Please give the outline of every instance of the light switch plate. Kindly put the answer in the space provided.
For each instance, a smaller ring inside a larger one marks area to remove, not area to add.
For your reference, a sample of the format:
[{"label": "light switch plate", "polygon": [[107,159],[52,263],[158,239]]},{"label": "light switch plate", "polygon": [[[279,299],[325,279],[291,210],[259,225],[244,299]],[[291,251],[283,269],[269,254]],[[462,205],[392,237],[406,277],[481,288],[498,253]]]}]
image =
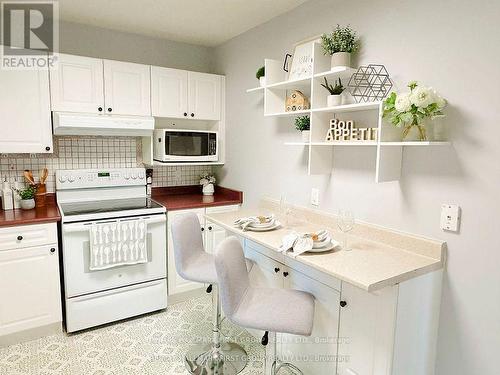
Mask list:
[{"label": "light switch plate", "polygon": [[448,231],[457,232],[459,231],[460,224],[461,208],[457,205],[443,204],[441,207],[441,219],[440,221],[441,229]]},{"label": "light switch plate", "polygon": [[319,206],[319,189],[315,188],[312,188],[311,191],[311,204],[315,206]]}]

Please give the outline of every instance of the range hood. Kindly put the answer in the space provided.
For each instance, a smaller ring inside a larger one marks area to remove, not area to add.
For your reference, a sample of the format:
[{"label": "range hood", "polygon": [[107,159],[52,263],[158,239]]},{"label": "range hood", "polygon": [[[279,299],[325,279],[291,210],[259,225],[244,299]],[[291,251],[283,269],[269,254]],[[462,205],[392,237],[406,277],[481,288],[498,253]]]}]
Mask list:
[{"label": "range hood", "polygon": [[53,129],[54,135],[96,135],[119,136],[148,136],[152,135],[154,128],[154,117],[131,116],[111,115],[103,114],[101,115],[95,114],[75,113],[63,112],[53,112]]}]

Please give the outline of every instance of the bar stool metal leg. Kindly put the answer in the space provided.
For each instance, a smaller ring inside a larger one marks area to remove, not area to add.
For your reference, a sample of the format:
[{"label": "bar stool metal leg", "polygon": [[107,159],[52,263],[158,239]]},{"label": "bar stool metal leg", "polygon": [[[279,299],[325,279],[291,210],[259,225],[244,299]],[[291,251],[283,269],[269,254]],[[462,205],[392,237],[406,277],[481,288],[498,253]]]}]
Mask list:
[{"label": "bar stool metal leg", "polygon": [[186,368],[191,374],[202,375],[233,375],[237,374],[243,370],[247,363],[247,353],[241,346],[235,343],[221,343],[220,336],[220,306],[218,288],[214,286],[212,290],[213,296],[213,321],[212,344],[206,345],[198,345],[192,348],[186,355],[185,360]]}]

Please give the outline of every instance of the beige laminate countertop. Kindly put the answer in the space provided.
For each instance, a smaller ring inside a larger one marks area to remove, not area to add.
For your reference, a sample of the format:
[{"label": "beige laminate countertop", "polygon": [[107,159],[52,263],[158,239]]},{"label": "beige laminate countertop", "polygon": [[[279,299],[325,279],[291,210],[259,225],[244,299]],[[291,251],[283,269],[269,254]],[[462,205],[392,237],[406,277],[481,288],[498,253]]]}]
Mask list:
[{"label": "beige laminate countertop", "polygon": [[[367,234],[368,230],[362,230],[364,237],[349,235],[348,242],[351,251],[336,250],[323,253],[308,253],[297,256],[295,260],[334,277],[368,291],[374,291],[438,269],[443,268],[445,243],[438,241],[407,235],[377,227],[372,237],[379,239],[387,231],[386,237],[396,245],[373,240]],[[342,240],[341,233],[329,225],[293,220],[289,220],[289,225],[273,231],[265,232],[257,232],[245,231],[233,226],[233,222],[241,217],[269,214],[269,209],[242,209],[238,211],[212,214],[206,214],[207,219],[231,232],[278,252],[282,237],[287,233],[293,230],[300,232],[311,232],[325,228],[329,230],[338,241]],[[418,247],[426,248],[420,252]],[[286,258],[293,255],[287,254]]]}]

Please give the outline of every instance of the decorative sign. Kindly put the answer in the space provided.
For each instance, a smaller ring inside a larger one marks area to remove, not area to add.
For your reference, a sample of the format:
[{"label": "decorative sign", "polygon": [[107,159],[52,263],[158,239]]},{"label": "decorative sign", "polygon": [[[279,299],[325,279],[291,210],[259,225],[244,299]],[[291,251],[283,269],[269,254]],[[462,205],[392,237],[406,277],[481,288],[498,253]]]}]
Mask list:
[{"label": "decorative sign", "polygon": [[314,41],[309,41],[302,44],[296,45],[289,73],[288,80],[293,80],[311,77],[312,76],[313,62],[313,47]]},{"label": "decorative sign", "polygon": [[337,119],[330,119],[330,128],[327,133],[326,140],[327,142],[332,141],[377,141],[378,128],[355,128],[353,120],[345,121]]},{"label": "decorative sign", "polygon": [[293,90],[289,96],[287,96],[285,104],[285,111],[287,112],[291,112],[296,111],[305,110],[310,108],[310,104],[308,99],[302,92],[297,90]]}]

